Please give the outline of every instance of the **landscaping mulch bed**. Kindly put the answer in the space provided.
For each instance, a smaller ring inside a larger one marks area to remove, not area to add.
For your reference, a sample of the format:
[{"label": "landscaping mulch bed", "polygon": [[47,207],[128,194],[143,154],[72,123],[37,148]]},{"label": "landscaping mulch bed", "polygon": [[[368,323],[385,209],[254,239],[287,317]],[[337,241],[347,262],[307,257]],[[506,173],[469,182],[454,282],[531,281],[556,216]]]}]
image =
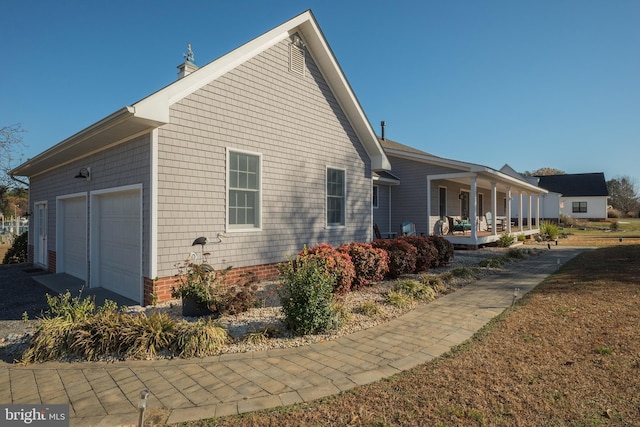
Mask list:
[{"label": "landscaping mulch bed", "polygon": [[585,252],[567,264],[514,307],[482,330],[471,340],[443,357],[388,379],[315,403],[193,423],[185,425],[246,426],[276,425],[281,426],[347,426],[462,426],[479,425],[502,426],[640,426],[640,267],[640,246],[620,246]]}]

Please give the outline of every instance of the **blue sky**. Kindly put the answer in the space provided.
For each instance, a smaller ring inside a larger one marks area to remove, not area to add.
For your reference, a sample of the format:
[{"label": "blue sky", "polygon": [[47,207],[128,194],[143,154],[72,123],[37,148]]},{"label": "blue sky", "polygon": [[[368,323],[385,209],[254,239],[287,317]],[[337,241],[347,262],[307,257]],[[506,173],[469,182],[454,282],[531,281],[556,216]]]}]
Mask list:
[{"label": "blue sky", "polygon": [[604,172],[607,179],[628,175],[640,186],[640,0],[434,1],[278,0],[212,1],[134,1],[0,0],[0,48],[3,58],[0,70],[0,126],[20,122],[25,129],[26,157],[32,157],[122,107],[131,104],[175,80],[187,43],[192,42],[197,64],[201,66],[310,8],[313,12],[375,130],[380,133],[380,120],[386,120],[386,137],[444,157],[482,164],[498,169],[506,162],[519,172],[549,166],[571,173]]}]

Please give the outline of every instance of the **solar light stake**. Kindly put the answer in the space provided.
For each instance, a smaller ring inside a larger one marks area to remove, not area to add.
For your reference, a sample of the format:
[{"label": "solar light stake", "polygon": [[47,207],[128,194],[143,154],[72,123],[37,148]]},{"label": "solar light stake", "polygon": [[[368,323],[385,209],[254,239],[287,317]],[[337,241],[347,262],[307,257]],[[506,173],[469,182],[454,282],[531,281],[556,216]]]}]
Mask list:
[{"label": "solar light stake", "polygon": [[511,306],[514,306],[515,302],[519,295],[520,288],[516,287],[514,290],[513,294],[513,298]]},{"label": "solar light stake", "polygon": [[138,405],[139,410],[139,414],[138,427],[143,427],[144,421],[144,416],[147,405],[147,400],[149,395],[149,391],[145,389],[140,392],[140,399]]}]

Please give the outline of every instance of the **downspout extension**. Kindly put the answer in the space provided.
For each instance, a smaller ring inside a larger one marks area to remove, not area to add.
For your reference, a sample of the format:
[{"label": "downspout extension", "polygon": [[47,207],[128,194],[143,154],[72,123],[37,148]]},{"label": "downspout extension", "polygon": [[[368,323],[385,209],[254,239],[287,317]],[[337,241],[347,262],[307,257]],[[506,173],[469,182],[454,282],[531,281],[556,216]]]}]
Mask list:
[{"label": "downspout extension", "polygon": [[29,187],[30,184],[17,178],[13,175],[10,174],[9,177],[13,180],[27,187]]}]

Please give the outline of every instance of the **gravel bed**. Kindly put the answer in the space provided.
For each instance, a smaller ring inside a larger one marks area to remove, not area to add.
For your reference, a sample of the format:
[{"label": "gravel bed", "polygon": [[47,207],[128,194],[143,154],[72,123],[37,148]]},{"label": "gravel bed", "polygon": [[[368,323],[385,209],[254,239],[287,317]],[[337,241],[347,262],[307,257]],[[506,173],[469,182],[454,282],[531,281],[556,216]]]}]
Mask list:
[{"label": "gravel bed", "polygon": [[[278,281],[260,282],[257,294],[260,307],[251,309],[238,315],[224,316],[217,319],[221,326],[228,330],[234,342],[224,347],[222,353],[233,353],[299,346],[332,339],[380,324],[398,316],[414,308],[418,303],[403,310],[383,303],[387,291],[393,287],[394,281],[385,281],[348,294],[340,299],[346,311],[351,312],[350,318],[342,327],[327,334],[301,336],[292,336],[283,326],[283,316],[277,294]],[[24,351],[37,323],[36,317],[47,309],[45,294],[52,292],[32,279],[34,274],[44,274],[41,270],[24,265],[0,267],[0,268],[0,291],[4,297],[0,303],[0,360],[11,363]],[[493,248],[471,251],[456,251],[454,260],[448,266],[429,272],[434,274],[441,273],[454,267],[475,265],[484,258],[501,255],[504,250]],[[143,312],[160,311],[165,312],[182,319],[180,303],[173,302],[151,307],[132,306],[128,309],[133,312]],[[375,317],[369,316],[352,311],[366,302],[376,302],[381,310]],[[22,320],[25,312],[30,320]],[[196,321],[193,317],[185,320]],[[455,283],[450,291],[455,290]],[[462,282],[456,286],[464,286]]]}]

